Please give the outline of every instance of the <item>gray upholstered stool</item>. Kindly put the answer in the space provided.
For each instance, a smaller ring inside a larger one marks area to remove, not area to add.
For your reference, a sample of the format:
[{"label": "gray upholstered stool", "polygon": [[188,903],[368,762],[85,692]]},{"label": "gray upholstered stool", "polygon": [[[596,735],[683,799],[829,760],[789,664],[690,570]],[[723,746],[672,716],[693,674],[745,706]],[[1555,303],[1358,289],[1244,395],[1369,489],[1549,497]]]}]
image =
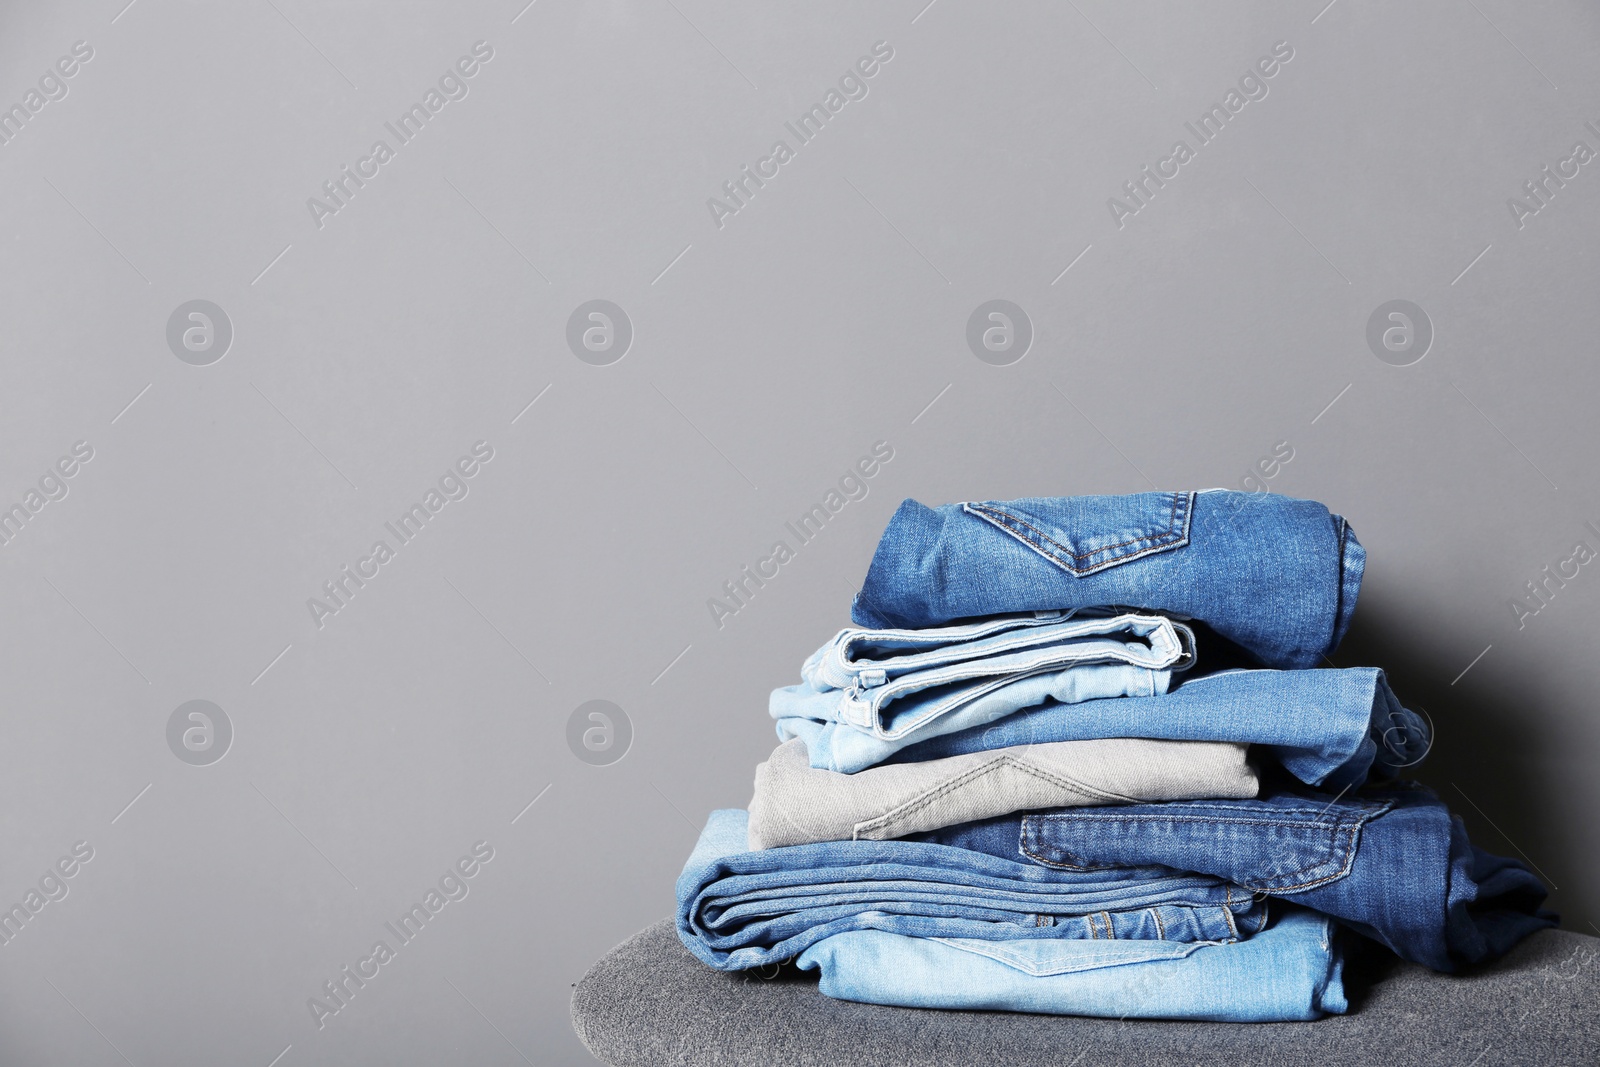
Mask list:
[{"label": "gray upholstered stool", "polygon": [[700,964],[681,946],[669,921],[662,921],[633,937],[596,963],[575,989],[571,1012],[577,1033],[596,1056],[615,1067],[698,1066],[936,1067],[980,1064],[1085,1067],[1168,1064],[1331,1065],[1600,1065],[1600,938],[1549,929],[1531,936],[1491,969],[1455,978],[1374,955],[1351,964],[1347,984],[1353,1012],[1309,1023],[1237,1024],[1105,1020],[1006,1013],[937,1011],[874,1006],[833,1000],[819,994],[815,979],[787,967],[773,980],[716,972]]}]

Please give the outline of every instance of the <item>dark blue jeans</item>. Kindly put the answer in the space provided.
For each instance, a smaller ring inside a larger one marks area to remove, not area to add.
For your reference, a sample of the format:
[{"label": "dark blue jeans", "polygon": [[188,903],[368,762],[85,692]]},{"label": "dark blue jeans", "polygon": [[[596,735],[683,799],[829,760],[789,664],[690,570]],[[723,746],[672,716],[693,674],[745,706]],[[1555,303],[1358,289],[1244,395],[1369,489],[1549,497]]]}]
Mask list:
[{"label": "dark blue jeans", "polygon": [[1318,503],[1276,495],[1214,491],[1025,499],[928,507],[910,499],[902,503],[883,534],[852,611],[856,625],[874,628],[924,628],[991,614],[1115,605],[1165,612],[1202,621],[1271,668],[1315,667],[1337,644],[1350,623],[1366,556],[1346,521]]},{"label": "dark blue jeans", "polygon": [[1334,917],[1406,958],[1444,972],[1497,958],[1527,934],[1559,921],[1540,907],[1548,892],[1539,879],[1518,861],[1489,854],[1470,843],[1463,826],[1428,789],[1410,782],[1400,787],[1364,791],[1354,799],[1280,793],[1258,800],[1198,801],[1078,809],[1004,817],[917,835],[917,840],[961,847],[1066,871],[1090,871],[1154,865],[1214,875],[1249,891],[1283,897]]}]

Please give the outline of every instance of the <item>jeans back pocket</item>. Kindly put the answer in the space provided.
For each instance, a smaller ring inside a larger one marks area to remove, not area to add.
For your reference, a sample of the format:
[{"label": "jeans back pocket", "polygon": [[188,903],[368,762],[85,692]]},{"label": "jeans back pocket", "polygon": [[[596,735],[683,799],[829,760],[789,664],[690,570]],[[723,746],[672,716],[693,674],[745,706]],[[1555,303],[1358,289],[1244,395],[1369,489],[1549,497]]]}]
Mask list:
[{"label": "jeans back pocket", "polygon": [[963,511],[1000,529],[1075,577],[1082,577],[1156,553],[1172,551],[1187,546],[1194,496],[1193,492],[1156,492],[1117,496],[1087,496],[962,503]]},{"label": "jeans back pocket", "polygon": [[1156,865],[1210,874],[1252,891],[1281,894],[1303,891],[1347,876],[1356,857],[1362,826],[1391,808],[1393,801],[1325,801],[1315,798],[1281,796],[1260,800],[1180,802],[1078,810],[1023,817],[1019,845],[1022,854],[1047,867],[1084,870],[1111,867]]}]

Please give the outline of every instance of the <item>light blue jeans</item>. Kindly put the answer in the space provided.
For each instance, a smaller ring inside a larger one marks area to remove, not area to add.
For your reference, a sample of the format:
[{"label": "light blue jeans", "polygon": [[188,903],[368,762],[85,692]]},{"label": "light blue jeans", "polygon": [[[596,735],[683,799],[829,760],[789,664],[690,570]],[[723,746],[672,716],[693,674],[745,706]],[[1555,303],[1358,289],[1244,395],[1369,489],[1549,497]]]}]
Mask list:
[{"label": "light blue jeans", "polygon": [[[921,630],[843,630],[805,660],[801,684],[775,689],[768,704],[782,738],[805,737],[813,768],[858,771],[903,745],[994,721],[1016,711],[1051,699],[1069,702],[1112,696],[1164,693],[1173,671],[1186,669],[1194,660],[1194,637],[1188,628],[1163,617],[1097,611],[1045,612]],[[817,743],[823,733],[840,736],[831,746]],[[827,752],[833,762],[819,762]]]},{"label": "light blue jeans", "polygon": [[1107,1017],[1246,1022],[1301,1021],[1347,1011],[1340,957],[1331,920],[1310,910],[1277,904],[1269,925],[1248,939],[1235,942],[974,940],[958,938],[926,938],[869,930],[837,934],[812,945],[797,960],[799,968],[820,971],[822,993],[837,999],[903,1007],[1015,1011]]}]

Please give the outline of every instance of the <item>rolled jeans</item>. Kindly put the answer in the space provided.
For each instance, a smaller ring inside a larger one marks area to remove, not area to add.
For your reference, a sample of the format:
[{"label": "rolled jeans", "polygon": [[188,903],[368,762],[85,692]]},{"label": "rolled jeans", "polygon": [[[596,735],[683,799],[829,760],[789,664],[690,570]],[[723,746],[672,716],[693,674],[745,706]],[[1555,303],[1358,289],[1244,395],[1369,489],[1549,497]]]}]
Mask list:
[{"label": "rolled jeans", "polygon": [[807,732],[797,724],[780,724],[823,750],[810,752],[813,767],[822,759],[854,770],[872,758],[895,763],[935,759],[994,748],[1101,737],[1130,737],[1241,742],[1264,747],[1301,782],[1338,790],[1361,782],[1369,776],[1387,777],[1422,760],[1432,740],[1426,721],[1400,704],[1381,671],[1372,667],[1292,671],[1238,670],[1206,675],[1184,674],[1164,696],[1106,699],[1074,704],[1051,702],[1017,712],[989,726],[973,728],[886,751],[887,742],[872,747],[836,733]]},{"label": "rolled jeans", "polygon": [[853,606],[853,621],[864,627],[922,628],[961,619],[1005,613],[1115,605],[1201,620],[1269,667],[1310,668],[1335,648],[1349,625],[1364,569],[1365,554],[1345,520],[1318,503],[1272,494],[1213,490],[1202,492],[1158,492],[1120,496],[1054,497],[928,506],[906,499],[889,522]]},{"label": "rolled jeans", "polygon": [[[1194,657],[1193,634],[1188,628],[1158,616],[1086,612],[1071,618],[1057,612],[990,619],[975,623],[921,630],[843,630],[809,657],[802,667],[802,683],[774,690],[769,703],[770,714],[779,721],[780,738],[787,736],[784,724],[799,721],[843,727],[861,739],[843,742],[843,748],[864,750],[901,745],[993,721],[1049,699],[1072,701],[1124,695],[1151,695],[1166,691],[1173,671],[1186,669]],[[842,771],[847,767],[819,763],[813,751],[813,766]],[[801,735],[812,741],[819,729],[808,726]]]},{"label": "rolled jeans", "polygon": [[1176,873],[1163,868],[1071,872],[941,845],[904,841],[829,842],[755,851],[748,850],[746,811],[715,810],[677,881],[677,930],[681,941],[698,959],[719,970],[738,970],[786,961],[833,933],[869,929],[920,936],[945,936],[997,941],[1034,938],[1053,939],[1216,941],[1248,936],[1266,921],[1265,905],[1214,876]]},{"label": "rolled jeans", "polygon": [[795,739],[781,745],[756,770],[754,795],[749,806],[748,844],[751,850],[839,840],[884,840],[1023,810],[1196,798],[1255,797],[1259,783],[1246,758],[1246,746],[1227,743],[1118,739],[1061,742],[984,752],[925,762],[875,767],[850,775],[810,768],[803,743]]},{"label": "rolled jeans", "polygon": [[820,992],[837,999],[920,1008],[1017,1011],[1119,1018],[1177,1019],[1228,1022],[1276,1022],[1310,1020],[1348,1010],[1342,979],[1342,959],[1330,920],[1308,910],[1277,904],[1269,924],[1246,940],[1233,942],[1105,941],[982,941],[954,938],[922,938],[868,930],[833,935],[811,946],[795,961],[801,969],[820,971]]},{"label": "rolled jeans", "polygon": [[1213,874],[1248,892],[1279,897],[1332,916],[1408,959],[1445,973],[1497,958],[1532,931],[1556,924],[1556,916],[1540,907],[1547,894],[1542,882],[1522,863],[1485,852],[1470,843],[1462,823],[1424,786],[1407,783],[1343,798],[1282,792],[1259,800],[1193,801],[1015,815],[918,835],[919,839],[1032,862],[1057,870],[1079,872],[1161,867]]}]

